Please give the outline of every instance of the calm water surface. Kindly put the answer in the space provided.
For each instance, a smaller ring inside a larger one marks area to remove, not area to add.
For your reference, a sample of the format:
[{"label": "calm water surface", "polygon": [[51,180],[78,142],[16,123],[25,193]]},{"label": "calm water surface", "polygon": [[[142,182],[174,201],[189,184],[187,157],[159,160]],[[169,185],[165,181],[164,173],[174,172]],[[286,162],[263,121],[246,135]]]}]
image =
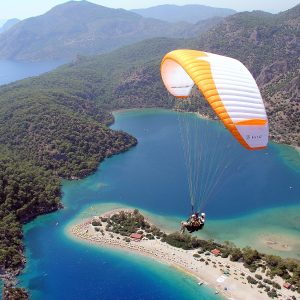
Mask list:
[{"label": "calm water surface", "polygon": [[[137,207],[146,211],[167,227],[176,227],[181,218],[186,218],[190,211],[186,174],[181,144],[178,132],[178,116],[174,112],[159,110],[118,112],[113,128],[125,130],[138,138],[139,144],[125,153],[113,157],[103,162],[96,173],[80,181],[64,181],[62,186],[64,210],[38,218],[25,227],[26,256],[28,261],[25,272],[20,278],[20,284],[30,290],[34,299],[221,299],[211,291],[197,285],[195,280],[167,266],[136,255],[89,246],[73,240],[66,235],[66,229],[76,218],[97,214],[97,206],[114,204]],[[276,222],[282,210],[291,208],[295,211],[299,210],[300,180],[300,170],[294,167],[299,161],[299,155],[294,149],[273,144],[266,150],[253,152],[245,150],[233,141],[227,154],[234,162],[226,173],[226,176],[216,188],[205,207],[209,220],[203,234],[223,240],[232,238],[238,245],[246,243],[245,235],[249,229],[249,222],[253,222],[257,225],[250,232],[261,231],[265,222],[270,233],[278,234],[278,229],[273,226],[280,224],[280,231],[289,233],[292,240],[300,237],[300,218],[293,219],[293,223]],[[216,134],[220,135],[220,145],[231,138],[223,128],[215,122],[209,127],[211,139]],[[268,222],[262,217],[262,213],[269,216]],[[216,160],[211,167],[223,163]],[[286,163],[287,158],[293,158],[292,162]],[[241,228],[236,232],[238,223]]]},{"label": "calm water surface", "polygon": [[65,61],[58,61],[36,62],[28,62],[18,61],[4,60],[0,60],[0,85],[8,84],[9,83],[18,80],[33,76],[36,76],[46,72],[50,71],[63,64]]}]

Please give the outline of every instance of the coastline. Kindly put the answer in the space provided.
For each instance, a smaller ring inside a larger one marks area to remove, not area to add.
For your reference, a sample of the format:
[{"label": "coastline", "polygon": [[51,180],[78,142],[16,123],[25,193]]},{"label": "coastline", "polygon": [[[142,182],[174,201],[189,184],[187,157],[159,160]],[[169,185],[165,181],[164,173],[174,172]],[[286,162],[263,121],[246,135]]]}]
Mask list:
[{"label": "coastline", "polygon": [[[270,248],[274,247],[274,244],[271,240],[270,247]],[[141,109],[139,109],[131,109],[131,111],[137,111]],[[119,110],[122,111],[128,111],[126,110]],[[161,109],[164,110],[169,110],[167,109]],[[154,108],[149,108],[152,109],[156,109]],[[124,250],[123,248],[122,250]]]},{"label": "coastline", "polygon": [[[194,114],[198,117],[205,120],[214,121],[219,121],[221,120],[212,118],[208,115],[202,114],[198,111],[192,112],[194,111],[178,111],[173,109],[173,108],[153,107],[145,107],[143,108],[130,108],[116,109],[111,111],[112,114],[115,118],[114,114],[122,113],[127,112],[145,110],[161,110],[174,112],[178,112]],[[269,141],[280,146],[286,146],[291,147],[299,153],[299,157],[300,155],[300,146],[295,145],[291,144],[281,143],[274,138],[275,139],[273,139]],[[110,123],[109,126],[113,125],[114,123],[114,121],[111,125]]]},{"label": "coastline", "polygon": [[[253,276],[248,269],[245,268],[242,263],[229,261],[229,258],[224,258],[217,256],[204,254],[198,254],[196,250],[185,250],[174,247],[158,239],[148,240],[150,239],[143,239],[139,241],[125,241],[124,237],[114,233],[106,231],[104,233],[96,232],[92,224],[93,217],[88,219],[83,219],[78,223],[71,225],[66,232],[70,238],[82,241],[88,245],[94,245],[107,248],[116,249],[122,251],[127,251],[153,259],[167,265],[195,278],[199,281],[199,285],[203,284],[208,287],[214,289],[217,293],[222,295],[228,299],[233,299],[250,300],[254,299],[261,300],[270,299],[266,293],[258,289],[256,285],[252,285],[246,280],[247,276]],[[99,218],[104,217],[109,217],[121,211],[128,212],[134,211],[128,208],[124,209],[119,208],[111,210],[100,215]],[[284,291],[278,299],[287,299],[294,294]],[[224,270],[230,270],[230,276],[224,275]],[[279,285],[283,284],[282,280],[277,279]],[[145,220],[150,220],[145,216]]]},{"label": "coastline", "polygon": [[[186,111],[182,111],[176,110],[172,108],[154,107],[147,107],[143,108],[132,108],[116,109],[110,112],[113,114],[114,117],[114,114],[130,112],[145,110],[157,110],[173,112],[178,112],[183,113],[194,114],[198,117],[202,119],[214,121],[218,121],[220,120],[216,120],[209,117],[208,115],[202,114],[200,112]],[[113,125],[114,121],[113,123],[110,125]]]}]

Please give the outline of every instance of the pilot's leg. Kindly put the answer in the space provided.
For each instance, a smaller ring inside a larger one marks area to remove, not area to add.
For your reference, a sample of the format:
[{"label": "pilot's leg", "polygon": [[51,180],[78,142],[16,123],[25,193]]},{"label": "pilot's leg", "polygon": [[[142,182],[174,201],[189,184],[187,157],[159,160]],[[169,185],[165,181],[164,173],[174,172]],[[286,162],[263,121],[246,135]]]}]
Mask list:
[{"label": "pilot's leg", "polygon": [[184,233],[186,228],[186,222],[183,222],[182,220],[181,225],[181,232]]}]

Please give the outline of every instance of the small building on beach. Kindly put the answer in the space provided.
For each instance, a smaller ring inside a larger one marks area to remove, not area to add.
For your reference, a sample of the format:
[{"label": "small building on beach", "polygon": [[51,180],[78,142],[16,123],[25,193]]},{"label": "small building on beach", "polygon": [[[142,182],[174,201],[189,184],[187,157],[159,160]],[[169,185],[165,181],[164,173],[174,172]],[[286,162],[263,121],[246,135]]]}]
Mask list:
[{"label": "small building on beach", "polygon": [[216,256],[220,255],[221,251],[218,249],[214,249],[210,251],[212,252],[211,253]]},{"label": "small building on beach", "polygon": [[287,282],[286,281],[283,285],[284,288],[289,289],[291,288],[291,284]]},{"label": "small building on beach", "polygon": [[132,233],[130,236],[130,238],[134,240],[135,241],[140,241],[142,239],[143,235],[141,234],[136,233]]}]

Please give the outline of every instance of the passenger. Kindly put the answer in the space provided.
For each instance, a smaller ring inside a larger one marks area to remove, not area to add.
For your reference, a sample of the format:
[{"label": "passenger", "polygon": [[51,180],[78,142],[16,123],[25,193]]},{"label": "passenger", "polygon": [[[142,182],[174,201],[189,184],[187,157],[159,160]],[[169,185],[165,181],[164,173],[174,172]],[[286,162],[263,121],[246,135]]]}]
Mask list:
[{"label": "passenger", "polygon": [[194,227],[196,227],[200,225],[200,223],[199,214],[197,213],[196,212],[193,216],[193,217],[191,221],[191,225]]},{"label": "passenger", "polygon": [[182,233],[184,233],[186,228],[190,227],[191,225],[192,227],[192,221],[195,217],[194,213],[190,218],[185,221],[182,221],[181,224],[181,229]]},{"label": "passenger", "polygon": [[201,217],[199,219],[199,213],[195,212],[186,222],[182,221],[181,224],[181,229],[182,233],[184,233],[186,228],[190,233],[197,231],[203,228],[205,221],[205,213],[201,213]]},{"label": "passenger", "polygon": [[204,227],[205,221],[205,217],[206,217],[205,213],[201,213],[201,215],[199,219],[200,223],[200,228],[198,229],[202,229]]}]

